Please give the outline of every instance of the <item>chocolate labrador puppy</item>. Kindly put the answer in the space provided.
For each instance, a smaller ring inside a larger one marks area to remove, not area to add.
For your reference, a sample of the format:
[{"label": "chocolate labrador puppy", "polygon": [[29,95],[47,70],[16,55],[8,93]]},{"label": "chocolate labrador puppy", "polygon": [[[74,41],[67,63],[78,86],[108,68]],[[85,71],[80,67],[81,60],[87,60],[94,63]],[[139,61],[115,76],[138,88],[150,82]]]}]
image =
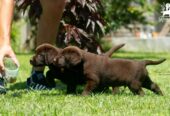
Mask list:
[{"label": "chocolate labrador puppy", "polygon": [[[77,65],[72,68],[64,68],[64,70],[56,65],[55,67],[53,64],[53,59],[58,56],[59,56],[58,53],[59,55],[62,51],[62,49],[58,48],[55,47],[49,44],[43,44],[39,46],[38,46],[35,54],[30,61],[30,63],[34,66],[47,66],[49,67],[49,71],[47,71],[46,76],[46,77],[48,84],[47,86],[50,87],[55,87],[55,83],[54,79],[56,78],[60,80],[67,85],[67,93],[75,93],[76,91],[76,86],[79,85],[83,84],[86,82],[82,71],[83,71],[82,66],[83,66],[81,63]],[[112,54],[114,52],[120,48],[124,46],[124,44],[120,44],[120,45],[114,47],[109,50],[109,51],[102,55],[106,57],[110,57]],[[100,91],[104,90],[104,88],[98,88],[99,92]],[[115,90],[117,90],[116,88]]]},{"label": "chocolate labrador puppy", "polygon": [[97,87],[107,87],[111,86],[113,88],[121,86],[126,86],[135,94],[143,96],[144,95],[144,91],[142,90],[142,86],[143,87],[152,91],[157,94],[162,95],[163,95],[161,90],[160,90],[159,86],[152,81],[149,76],[146,67],[148,65],[156,65],[161,63],[165,61],[165,59],[157,60],[159,61],[144,60],[138,61],[134,60],[122,59],[113,59],[99,55],[98,55],[84,51],[75,46],[71,46],[63,49],[63,50],[60,57],[54,59],[54,61],[57,66],[71,68],[71,69],[80,64],[83,64],[83,71],[85,78],[86,81],[87,79],[87,82],[83,91],[82,95],[89,95],[91,91],[92,91]]},{"label": "chocolate labrador puppy", "polygon": [[35,54],[30,60],[30,64],[34,66],[35,67],[44,66],[48,66],[49,70],[48,72],[47,70],[46,77],[47,85],[45,86],[49,86],[47,87],[51,88],[55,87],[55,80],[53,80],[57,77],[55,76],[60,77],[61,73],[62,75],[61,70],[61,68],[57,67],[56,68],[53,64],[54,57],[56,57],[62,50],[62,49],[55,47],[49,44],[45,44],[47,43],[40,45],[36,48],[35,53]]}]

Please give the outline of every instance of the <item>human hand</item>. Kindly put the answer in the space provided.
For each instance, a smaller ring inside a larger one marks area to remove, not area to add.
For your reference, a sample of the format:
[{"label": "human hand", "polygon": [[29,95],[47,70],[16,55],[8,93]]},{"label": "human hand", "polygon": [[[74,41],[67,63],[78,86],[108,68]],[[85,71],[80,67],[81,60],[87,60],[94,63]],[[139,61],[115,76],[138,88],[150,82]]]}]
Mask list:
[{"label": "human hand", "polygon": [[4,67],[3,58],[6,57],[10,57],[18,67],[19,65],[19,63],[14,52],[13,51],[13,50],[10,45],[11,44],[3,44],[5,45],[1,45],[0,48],[0,72],[3,72],[4,71]]}]

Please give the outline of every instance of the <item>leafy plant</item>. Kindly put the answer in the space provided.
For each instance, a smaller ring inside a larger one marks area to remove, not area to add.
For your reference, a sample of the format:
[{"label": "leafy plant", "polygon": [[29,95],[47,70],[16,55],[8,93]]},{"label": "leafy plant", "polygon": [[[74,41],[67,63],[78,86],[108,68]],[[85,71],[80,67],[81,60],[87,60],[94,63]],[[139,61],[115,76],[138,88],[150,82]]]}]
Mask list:
[{"label": "leafy plant", "polygon": [[20,50],[20,42],[21,44],[20,39],[20,33],[21,35],[19,28],[20,30],[21,24],[23,22],[13,22],[11,36],[11,45],[13,49],[15,52],[19,52]]},{"label": "leafy plant", "polygon": [[[101,49],[100,45],[98,43],[98,39],[103,35],[104,31],[103,25],[105,24],[103,19],[101,17],[99,12],[98,11],[99,8],[103,8],[102,7],[100,0],[71,0],[69,1],[68,1],[65,8],[60,26],[59,33],[57,39],[57,45],[64,46],[66,46],[71,43],[76,45],[80,47],[81,48],[86,48],[90,51],[92,52],[96,52],[97,48],[99,48]],[[29,16],[31,23],[35,25],[37,21],[36,19],[39,19],[40,15],[42,11],[39,0],[24,0],[19,6],[20,9],[24,11],[30,6],[29,12]]]},{"label": "leafy plant", "polygon": [[127,0],[123,1],[117,0],[103,0],[102,3],[104,8],[103,16],[105,20],[107,23],[106,29],[105,29],[107,34],[108,33],[111,31],[114,31],[118,29],[123,26],[124,27],[128,28],[128,25],[131,24],[136,24],[136,23],[140,24],[144,24],[149,23],[146,20],[146,14],[150,12],[153,12],[154,9],[152,8],[154,7],[150,6],[154,4],[150,4],[145,0]]}]

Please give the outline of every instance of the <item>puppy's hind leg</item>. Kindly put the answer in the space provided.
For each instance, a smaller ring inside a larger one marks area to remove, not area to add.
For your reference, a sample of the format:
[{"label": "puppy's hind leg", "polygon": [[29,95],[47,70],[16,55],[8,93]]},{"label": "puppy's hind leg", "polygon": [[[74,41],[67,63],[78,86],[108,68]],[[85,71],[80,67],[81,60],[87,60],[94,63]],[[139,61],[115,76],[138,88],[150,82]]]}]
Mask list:
[{"label": "puppy's hind leg", "polygon": [[135,80],[133,81],[132,82],[128,87],[132,92],[136,95],[144,96],[145,94],[143,90],[142,89],[140,82],[139,82]]},{"label": "puppy's hind leg", "polygon": [[150,76],[146,76],[146,77],[143,83],[142,84],[143,87],[152,91],[156,94],[160,95],[164,95],[163,94],[161,90],[157,84],[153,82],[152,81],[149,77]]}]

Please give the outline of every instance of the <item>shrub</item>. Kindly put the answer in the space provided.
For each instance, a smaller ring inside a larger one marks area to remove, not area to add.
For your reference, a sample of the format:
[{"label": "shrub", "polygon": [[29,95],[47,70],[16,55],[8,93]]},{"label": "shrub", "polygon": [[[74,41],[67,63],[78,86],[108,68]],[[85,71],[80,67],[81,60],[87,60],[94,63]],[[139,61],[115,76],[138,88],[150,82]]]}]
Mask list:
[{"label": "shrub", "polygon": [[[65,8],[60,26],[59,33],[57,39],[57,45],[62,46],[66,46],[71,43],[80,47],[81,48],[86,48],[90,51],[92,52],[96,52],[97,48],[100,48],[101,50],[101,46],[98,43],[98,39],[100,39],[104,32],[103,25],[104,25],[104,21],[101,17],[99,12],[98,11],[99,7],[101,10],[102,6],[100,0],[72,0],[68,1]],[[42,11],[41,6],[39,0],[25,0],[19,5],[19,9],[22,11],[26,11],[25,10],[30,7],[29,12],[29,18],[31,22],[31,24],[35,25],[37,22],[36,18],[38,20]]]}]

